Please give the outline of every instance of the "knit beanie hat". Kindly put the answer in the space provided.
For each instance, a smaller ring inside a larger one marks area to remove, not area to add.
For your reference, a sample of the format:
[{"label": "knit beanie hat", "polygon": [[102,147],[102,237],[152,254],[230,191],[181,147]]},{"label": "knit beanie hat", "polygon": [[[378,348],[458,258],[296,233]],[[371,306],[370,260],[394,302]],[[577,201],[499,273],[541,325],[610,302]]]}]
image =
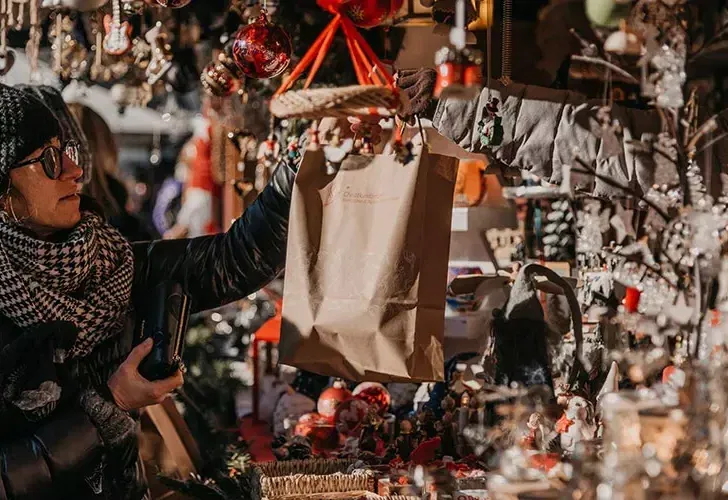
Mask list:
[{"label": "knit beanie hat", "polygon": [[49,142],[55,137],[61,137],[61,127],[51,110],[42,102],[28,92],[21,89],[0,84],[0,183],[4,183],[7,178],[12,167],[38,149]]},{"label": "knit beanie hat", "polygon": [[92,157],[89,145],[86,137],[79,123],[73,116],[64,100],[61,92],[55,88],[47,85],[17,85],[16,88],[23,90],[31,94],[40,100],[49,108],[56,118],[60,125],[61,129],[61,141],[64,142],[71,140],[75,141],[79,146],[79,161],[78,165],[84,172],[83,183],[90,181],[92,162]]}]

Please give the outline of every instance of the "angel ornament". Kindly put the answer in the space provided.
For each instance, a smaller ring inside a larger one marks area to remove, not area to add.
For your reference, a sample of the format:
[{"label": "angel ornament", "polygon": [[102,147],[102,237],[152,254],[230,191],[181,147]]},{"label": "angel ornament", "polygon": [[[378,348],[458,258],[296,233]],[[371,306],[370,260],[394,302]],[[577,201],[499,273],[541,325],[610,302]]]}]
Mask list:
[{"label": "angel ornament", "polygon": [[556,422],[556,431],[561,435],[560,438],[562,450],[567,454],[572,454],[580,442],[594,439],[597,430],[594,421],[594,411],[590,402],[583,397],[574,395],[570,398],[565,411],[561,418]]}]

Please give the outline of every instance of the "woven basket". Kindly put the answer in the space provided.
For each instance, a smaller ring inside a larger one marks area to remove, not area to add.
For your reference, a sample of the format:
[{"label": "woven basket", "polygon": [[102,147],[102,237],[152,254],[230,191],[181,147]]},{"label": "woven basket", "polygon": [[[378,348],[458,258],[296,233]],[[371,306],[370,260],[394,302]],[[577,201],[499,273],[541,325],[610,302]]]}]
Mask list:
[{"label": "woven basket", "polygon": [[393,496],[380,496],[368,491],[350,491],[352,492],[329,493],[318,493],[303,495],[296,495],[281,497],[276,497],[276,500],[421,500],[421,497],[395,495]]},{"label": "woven basket", "polygon": [[[372,474],[351,474],[345,473],[354,462],[353,460],[305,460],[300,461],[273,462],[257,464],[253,471],[253,498],[260,500],[302,500],[350,498],[359,498],[368,491],[374,491],[374,479]],[[331,496],[331,494],[348,494],[358,492],[355,496]]]},{"label": "woven basket", "polygon": [[345,118],[351,116],[371,115],[374,108],[377,115],[384,117],[394,116],[401,107],[401,99],[389,88],[384,86],[370,85],[356,85],[345,87],[308,89],[296,91],[288,91],[276,97],[271,101],[270,110],[273,115],[279,118],[296,118],[317,119],[329,117]]}]

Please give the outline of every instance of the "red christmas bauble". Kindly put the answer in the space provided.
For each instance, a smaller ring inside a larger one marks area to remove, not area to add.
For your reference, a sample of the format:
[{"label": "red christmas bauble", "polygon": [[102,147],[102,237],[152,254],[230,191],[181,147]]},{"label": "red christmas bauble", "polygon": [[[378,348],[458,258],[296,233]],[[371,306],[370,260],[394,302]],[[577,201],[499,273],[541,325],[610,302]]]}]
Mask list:
[{"label": "red christmas bauble", "polygon": [[236,92],[240,87],[240,82],[222,63],[213,61],[206,66],[201,75],[200,79],[205,92],[214,97],[227,97]]},{"label": "red christmas bauble", "polygon": [[189,4],[193,0],[156,0],[157,4],[158,4],[164,7],[175,8],[173,9],[184,7]]},{"label": "red christmas bauble", "polygon": [[311,441],[314,452],[319,451],[332,450],[337,448],[339,444],[339,434],[334,425],[329,419],[317,413],[309,413],[300,417],[294,431],[295,435],[306,437]]},{"label": "red christmas bauble", "polygon": [[236,33],[232,48],[232,54],[236,64],[246,76],[259,79],[272,78],[281,74],[289,65],[291,60],[292,46],[288,34],[278,26],[268,22],[267,17],[263,13],[256,21],[243,27]]},{"label": "red christmas bauble", "polygon": [[382,415],[388,411],[391,403],[391,397],[388,391],[382,384],[375,382],[363,382],[356,387],[353,392],[354,399],[360,399],[377,408],[379,414]]},{"label": "red christmas bauble", "polygon": [[369,28],[376,27],[395,15],[399,11],[403,4],[403,0],[348,0],[339,9],[348,16],[353,22],[356,25],[363,28]]},{"label": "red christmas bauble", "polygon": [[337,431],[347,437],[356,435],[360,429],[361,423],[366,416],[369,409],[369,404],[365,401],[353,398],[343,402],[337,407],[334,419]]},{"label": "red christmas bauble", "polygon": [[352,393],[345,387],[336,385],[328,388],[322,392],[318,400],[317,407],[318,413],[328,418],[333,421],[337,407],[342,403],[352,397]]}]

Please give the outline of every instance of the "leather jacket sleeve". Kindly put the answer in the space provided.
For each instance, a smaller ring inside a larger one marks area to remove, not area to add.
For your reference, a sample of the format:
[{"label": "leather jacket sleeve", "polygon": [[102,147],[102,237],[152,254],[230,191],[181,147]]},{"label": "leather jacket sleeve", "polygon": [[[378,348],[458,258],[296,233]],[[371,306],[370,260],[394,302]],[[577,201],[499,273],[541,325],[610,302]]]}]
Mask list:
[{"label": "leather jacket sleeve", "polygon": [[135,266],[134,298],[143,297],[147,291],[163,281],[169,280],[180,283],[191,297],[193,310],[198,311],[210,309],[241,299],[270,282],[284,268],[290,202],[295,173],[285,161],[279,164],[268,186],[226,233],[190,239],[168,240],[134,244]]},{"label": "leather jacket sleeve", "polygon": [[58,498],[60,486],[68,492],[82,493],[88,490],[84,478],[91,473],[103,454],[102,442],[95,426],[79,407],[58,414],[47,421],[30,437],[24,437],[0,446],[0,500],[37,500]]}]

